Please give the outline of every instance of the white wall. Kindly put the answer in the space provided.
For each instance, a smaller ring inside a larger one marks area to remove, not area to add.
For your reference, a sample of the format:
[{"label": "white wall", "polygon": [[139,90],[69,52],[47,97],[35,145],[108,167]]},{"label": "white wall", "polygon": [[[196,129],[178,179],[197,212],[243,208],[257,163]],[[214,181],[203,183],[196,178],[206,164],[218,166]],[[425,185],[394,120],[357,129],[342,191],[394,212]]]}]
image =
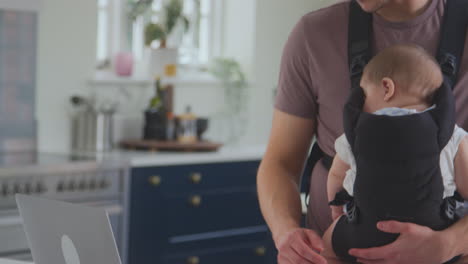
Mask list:
[{"label": "white wall", "polygon": [[40,151],[66,151],[69,147],[69,140],[70,131],[68,111],[69,107],[69,96],[77,92],[86,92],[86,85],[85,80],[89,78],[94,68],[96,52],[96,25],[97,21],[96,8],[96,0],[43,0],[42,8],[39,21],[38,68],[37,106],[36,110],[39,127],[38,135],[39,147]]},{"label": "white wall", "polygon": [[224,22],[222,55],[225,57],[231,57],[236,59],[251,80],[253,77],[254,50],[255,42],[255,25],[256,5],[256,1],[250,0],[224,0]]},{"label": "white wall", "polygon": [[250,101],[250,119],[248,133],[243,139],[243,142],[255,144],[258,143],[266,143],[268,139],[271,126],[271,121],[273,110],[273,92],[276,87],[278,78],[280,60],[283,48],[291,30],[298,21],[302,15],[314,10],[331,4],[337,0],[257,0],[256,12],[255,29],[254,66],[254,88],[251,93]]},{"label": "white wall", "polygon": [[[141,123],[142,111],[153,92],[151,88],[130,87],[127,91],[131,96],[129,101],[117,88],[89,88],[87,81],[93,74],[95,63],[97,18],[96,9],[96,0],[43,0],[43,9],[40,16],[39,39],[37,116],[39,123],[39,148],[43,151],[69,151],[70,134],[69,96],[76,93],[85,94],[97,92],[124,102],[116,119],[124,120],[133,119],[133,135],[138,136]],[[239,143],[263,143],[267,141],[271,124],[273,97],[273,90],[277,83],[279,63],[282,49],[291,29],[303,14],[322,6],[327,5],[337,0],[224,0],[223,46],[221,52],[223,57],[232,57],[240,62],[251,83],[249,94],[249,117],[247,133]],[[191,104],[195,113],[204,116],[210,116],[219,111],[223,104],[222,89],[217,85],[181,86],[177,87],[175,93],[175,107],[176,113],[182,112],[187,104]],[[214,125],[208,135],[219,135],[221,130]],[[115,134],[123,134],[118,130]]]}]

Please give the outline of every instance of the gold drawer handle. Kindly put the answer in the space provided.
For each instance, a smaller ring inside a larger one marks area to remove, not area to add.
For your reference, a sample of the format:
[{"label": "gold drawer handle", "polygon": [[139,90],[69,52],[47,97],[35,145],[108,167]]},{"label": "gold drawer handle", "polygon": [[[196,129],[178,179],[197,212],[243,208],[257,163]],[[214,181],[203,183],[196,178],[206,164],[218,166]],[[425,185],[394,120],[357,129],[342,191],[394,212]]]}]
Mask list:
[{"label": "gold drawer handle", "polygon": [[193,173],[190,177],[191,182],[194,184],[199,184],[202,180],[202,174],[200,173]]},{"label": "gold drawer handle", "polygon": [[200,206],[202,202],[202,197],[198,195],[195,195],[190,197],[189,202],[193,207],[200,207]]},{"label": "gold drawer handle", "polygon": [[154,186],[156,186],[156,187],[161,185],[162,180],[160,176],[151,176],[149,179],[150,184]]},{"label": "gold drawer handle", "polygon": [[193,256],[191,258],[190,256],[187,260],[187,264],[199,264],[200,262],[200,261],[199,257]]},{"label": "gold drawer handle", "polygon": [[265,256],[266,254],[266,247],[262,246],[261,247],[257,247],[255,250],[255,254],[260,257]]}]

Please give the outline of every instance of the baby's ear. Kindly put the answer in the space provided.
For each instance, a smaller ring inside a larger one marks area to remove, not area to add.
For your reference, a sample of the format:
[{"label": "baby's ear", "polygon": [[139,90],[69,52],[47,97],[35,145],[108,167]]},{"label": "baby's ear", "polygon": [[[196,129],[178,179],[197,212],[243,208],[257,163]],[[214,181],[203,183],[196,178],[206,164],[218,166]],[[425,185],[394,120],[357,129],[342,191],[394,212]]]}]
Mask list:
[{"label": "baby's ear", "polygon": [[384,98],[383,98],[386,103],[388,101],[394,96],[395,92],[395,84],[392,79],[388,77],[384,77],[381,84],[384,89]]}]

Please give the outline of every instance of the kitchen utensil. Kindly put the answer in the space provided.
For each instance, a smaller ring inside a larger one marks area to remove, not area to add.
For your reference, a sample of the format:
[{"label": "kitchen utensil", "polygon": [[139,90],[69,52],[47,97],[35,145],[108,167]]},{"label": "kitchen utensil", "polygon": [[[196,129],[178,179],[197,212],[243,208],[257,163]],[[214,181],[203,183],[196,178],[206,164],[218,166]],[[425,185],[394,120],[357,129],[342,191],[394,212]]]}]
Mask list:
[{"label": "kitchen utensil", "polygon": [[197,137],[199,141],[202,140],[202,136],[204,132],[208,129],[209,121],[207,118],[197,118],[196,122],[197,132]]},{"label": "kitchen utensil", "polygon": [[108,151],[112,149],[113,135],[113,116],[115,112],[115,104],[109,104],[109,103],[101,105],[100,109],[96,109],[93,105],[91,100],[82,97],[75,96],[71,98],[73,106],[84,106],[77,109],[72,119],[72,150],[89,151]]}]

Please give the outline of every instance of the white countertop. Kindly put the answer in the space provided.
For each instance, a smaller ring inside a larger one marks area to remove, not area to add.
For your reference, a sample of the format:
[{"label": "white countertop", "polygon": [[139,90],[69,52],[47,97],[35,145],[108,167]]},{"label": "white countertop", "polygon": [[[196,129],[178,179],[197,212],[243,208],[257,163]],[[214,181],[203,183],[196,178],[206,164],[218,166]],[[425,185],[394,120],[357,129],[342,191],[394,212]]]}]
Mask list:
[{"label": "white countertop", "polygon": [[164,152],[132,151],[119,150],[103,153],[79,153],[82,154],[91,155],[97,158],[97,160],[125,160],[129,162],[132,167],[146,167],[157,166],[178,165],[225,162],[245,161],[254,160],[261,160],[266,150],[266,145],[258,145],[256,146],[227,146],[221,147],[217,152]]}]

